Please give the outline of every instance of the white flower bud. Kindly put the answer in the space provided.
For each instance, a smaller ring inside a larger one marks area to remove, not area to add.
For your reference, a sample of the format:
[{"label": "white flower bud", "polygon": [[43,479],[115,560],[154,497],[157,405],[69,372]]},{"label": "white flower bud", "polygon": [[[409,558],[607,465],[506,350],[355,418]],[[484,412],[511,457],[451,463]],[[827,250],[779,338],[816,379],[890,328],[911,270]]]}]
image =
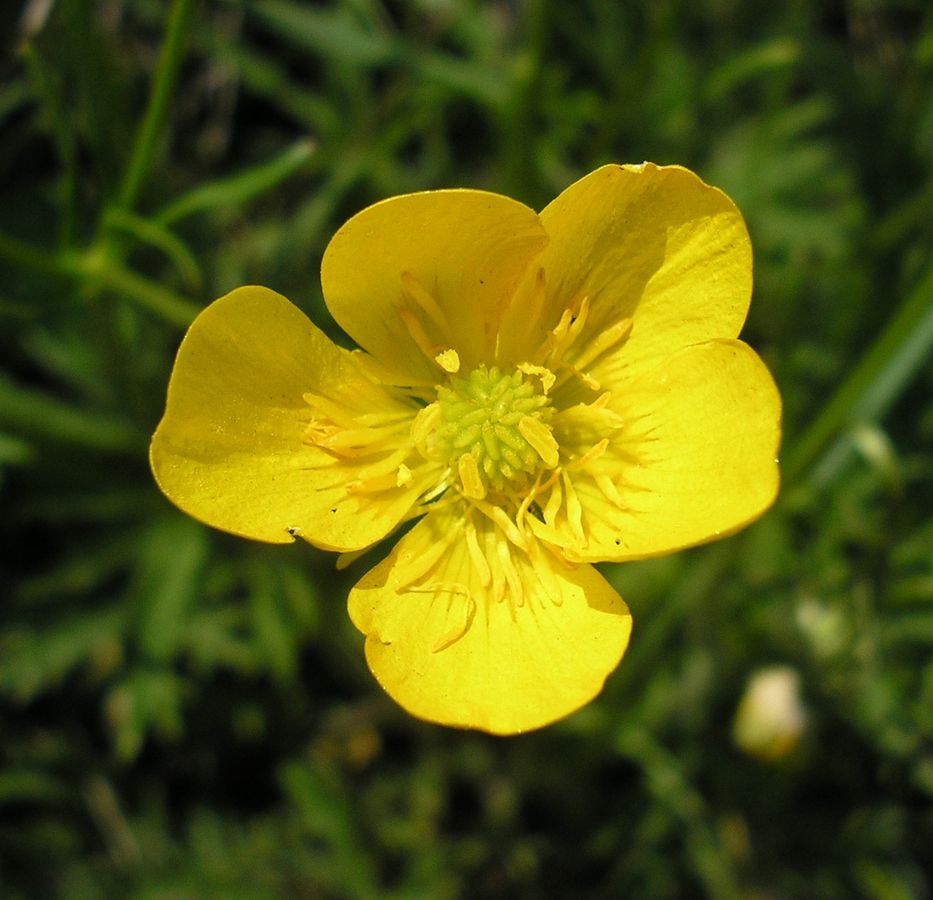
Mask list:
[{"label": "white flower bud", "polygon": [[775,666],[759,670],[751,676],[737,710],[733,728],[733,737],[738,747],[748,754],[764,761],[776,761],[788,755],[796,747],[806,724],[806,713],[800,697],[800,676],[796,670],[788,666]]}]

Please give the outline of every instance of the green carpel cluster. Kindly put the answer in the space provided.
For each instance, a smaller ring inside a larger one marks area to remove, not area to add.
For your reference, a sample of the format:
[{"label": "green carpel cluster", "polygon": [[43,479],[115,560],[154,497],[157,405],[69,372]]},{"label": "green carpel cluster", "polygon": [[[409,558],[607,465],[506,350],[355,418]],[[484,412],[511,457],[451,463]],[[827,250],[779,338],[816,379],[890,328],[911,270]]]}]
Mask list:
[{"label": "green carpel cluster", "polygon": [[553,411],[548,398],[534,381],[520,371],[504,374],[496,367],[482,365],[464,377],[452,377],[449,387],[438,387],[439,420],[434,437],[438,450],[455,468],[466,453],[472,456],[484,488],[499,492],[524,486],[546,461],[555,464],[548,458],[556,453],[547,423]]}]

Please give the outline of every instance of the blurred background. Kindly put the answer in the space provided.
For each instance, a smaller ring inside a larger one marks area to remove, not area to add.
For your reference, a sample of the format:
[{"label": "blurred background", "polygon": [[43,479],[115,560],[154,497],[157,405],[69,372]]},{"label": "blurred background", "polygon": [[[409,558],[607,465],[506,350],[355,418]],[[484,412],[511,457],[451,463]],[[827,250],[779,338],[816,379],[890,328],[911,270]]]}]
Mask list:
[{"label": "blurred background", "polygon": [[[931,898],[933,893],[933,9],[923,0],[657,0],[653,3],[447,0],[36,0],[3,3],[0,53],[0,895],[6,898],[681,898]],[[408,718],[375,685],[346,612],[346,591],[376,557],[336,573],[333,557],[302,544],[267,548],[205,529],[174,510],[155,488],[146,463],[147,441],[160,416],[173,355],[186,326],[204,304],[244,282],[280,290],[333,334],[319,289],[319,262],[329,236],[353,212],[392,193],[462,185],[504,192],[537,208],[603,161],[684,163],[731,195],[746,216],[756,253],[756,293],[744,336],[770,364],[785,398],[782,499],[761,521],[732,539],[667,558],[604,569],[636,617],[631,649],[597,701],[554,727],[508,740],[436,727]]]}]

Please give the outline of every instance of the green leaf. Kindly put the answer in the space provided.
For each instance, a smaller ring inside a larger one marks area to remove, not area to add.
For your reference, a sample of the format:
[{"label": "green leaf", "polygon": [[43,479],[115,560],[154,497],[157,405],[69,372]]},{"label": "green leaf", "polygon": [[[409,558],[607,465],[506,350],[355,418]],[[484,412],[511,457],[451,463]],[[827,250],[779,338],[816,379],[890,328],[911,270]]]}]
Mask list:
[{"label": "green leaf", "polygon": [[302,828],[308,836],[323,841],[333,856],[332,875],[348,897],[365,898],[379,896],[378,883],[366,851],[365,838],[360,833],[354,810],[340,790],[340,785],[322,769],[296,763],[285,766],[280,777],[285,791],[289,798]]},{"label": "green leaf", "polygon": [[784,469],[787,480],[792,481],[803,473],[829,444],[834,442],[812,473],[814,484],[825,485],[840,473],[852,453],[852,431],[862,422],[881,418],[929,358],[933,347],[933,267],[900,306],[879,337],[864,355],[847,380],[823,408],[822,412],[791,448]]},{"label": "green leaf", "polygon": [[226,607],[192,611],[184,634],[184,650],[186,657],[199,673],[210,673],[219,668],[226,668],[242,675],[251,676],[261,671],[263,662],[259,649],[249,633],[247,617],[239,604]]},{"label": "green leaf", "polygon": [[189,290],[199,291],[203,281],[199,265],[193,254],[177,236],[161,223],[156,220],[144,218],[126,210],[111,207],[104,215],[105,228],[121,231],[133,237],[138,241],[160,250],[172,263]]},{"label": "green leaf", "polygon": [[402,46],[390,36],[363,26],[347,8],[326,9],[280,0],[265,0],[260,4],[251,5],[250,12],[284,40],[351,66],[368,67],[386,63],[401,56]]},{"label": "green leaf", "polygon": [[146,446],[146,437],[124,421],[108,414],[72,405],[40,390],[23,387],[0,374],[0,427],[27,435],[46,438],[65,443],[78,445],[87,449],[106,452],[140,454]]},{"label": "green leaf", "polygon": [[281,681],[293,680],[297,673],[297,662],[302,634],[291,614],[289,591],[284,578],[281,564],[253,559],[248,565],[247,574],[249,589],[250,618],[258,647],[269,669]]},{"label": "green leaf", "polygon": [[0,433],[0,467],[8,465],[20,465],[29,462],[33,457],[34,451],[30,443],[12,435]]},{"label": "green leaf", "polygon": [[124,535],[110,534],[101,540],[85,541],[58,560],[48,562],[39,573],[20,580],[11,594],[11,599],[24,606],[34,605],[38,603],[61,603],[62,599],[76,597],[82,599],[93,595],[109,580],[122,573],[138,551],[139,533],[134,530]]},{"label": "green leaf", "polygon": [[287,148],[284,152],[270,160],[222,179],[202,185],[171,202],[156,215],[157,222],[164,226],[196,213],[245,203],[254,197],[282,183],[306,165],[313,155],[315,147],[310,140],[300,140]]},{"label": "green leaf", "polygon": [[163,738],[172,739],[179,736],[183,729],[182,708],[185,682],[173,672],[157,669],[134,671],[108,694],[106,702],[106,717],[114,736],[117,755],[124,760],[133,760],[139,753],[152,732]]},{"label": "green leaf", "polygon": [[55,803],[66,801],[71,795],[72,787],[60,779],[38,769],[22,767],[11,768],[0,773],[0,806],[5,804],[42,803]]},{"label": "green leaf", "polygon": [[0,637],[0,691],[12,696],[20,702],[26,702],[58,685],[61,680],[78,666],[88,663],[99,653],[106,657],[112,656],[112,648],[120,646],[126,618],[123,608],[113,608],[63,616],[53,627],[41,628],[24,626],[7,632]]},{"label": "green leaf", "polygon": [[134,581],[133,594],[135,601],[135,631],[138,644],[147,659],[164,663],[174,658],[183,644],[184,634],[191,611],[201,591],[203,569],[206,563],[208,550],[207,532],[203,526],[181,515],[172,515],[159,521],[145,533]]},{"label": "green leaf", "polygon": [[782,36],[745,49],[731,57],[712,72],[704,86],[704,92],[709,102],[721,102],[726,95],[751,80],[772,75],[776,72],[795,65],[802,59],[802,50],[800,44],[792,38]]}]

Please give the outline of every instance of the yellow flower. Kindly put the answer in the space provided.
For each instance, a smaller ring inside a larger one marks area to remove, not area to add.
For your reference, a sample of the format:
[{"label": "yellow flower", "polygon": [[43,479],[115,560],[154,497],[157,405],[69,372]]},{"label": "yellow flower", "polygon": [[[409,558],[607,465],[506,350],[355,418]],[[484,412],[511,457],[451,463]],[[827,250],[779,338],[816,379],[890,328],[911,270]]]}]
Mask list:
[{"label": "yellow flower", "polygon": [[420,519],[350,593],[350,618],[365,635],[368,665],[385,690],[414,716],[445,724],[509,734],[543,726],[581,707],[596,695],[626,649],[632,622],[624,602],[590,563],[638,559],[693,545],[733,532],[759,515],[776,497],[780,402],[773,380],[757,355],[738,339],[751,294],[751,250],[743,220],[730,199],[683,168],[646,165],[602,167],[569,187],[539,214],[504,196],[473,190],[444,190],[394,197],[361,211],[337,232],[323,256],[321,284],[329,311],[361,350],[338,348],[283,297],[262,287],[241,287],[212,304],[194,321],[177,355],[165,415],[152,441],[151,462],[159,486],[178,507],[207,524],[253,539],[283,544],[299,536],[321,548],[350,553],[368,548],[411,520]]}]

